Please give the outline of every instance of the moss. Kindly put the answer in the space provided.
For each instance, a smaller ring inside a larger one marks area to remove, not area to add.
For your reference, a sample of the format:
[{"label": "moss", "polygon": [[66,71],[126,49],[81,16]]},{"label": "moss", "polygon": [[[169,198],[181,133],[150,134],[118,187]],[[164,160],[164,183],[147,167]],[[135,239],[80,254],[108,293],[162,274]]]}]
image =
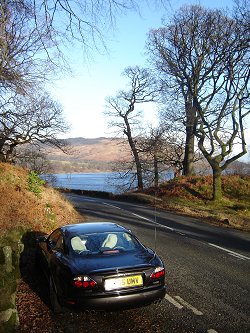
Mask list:
[{"label": "moss", "polygon": [[3,322],[0,327],[0,333],[12,333],[16,332],[17,327],[19,322],[18,317],[18,315],[16,311],[14,310],[11,315],[8,321],[7,322]]},{"label": "moss", "polygon": [[0,237],[0,245],[1,247],[5,246],[10,245],[13,249],[14,250],[18,251],[18,245],[23,235],[26,231],[21,227],[16,227],[18,228],[13,228],[7,231],[9,232],[4,235],[5,236]]},{"label": "moss", "polygon": [[[21,240],[23,236],[24,232],[23,228],[11,229],[7,235],[1,237],[0,242],[0,291],[1,295],[0,302],[0,312],[1,316],[0,327],[3,332],[14,332],[18,324],[18,315],[16,309],[15,300],[15,296],[18,283],[20,276],[19,262],[20,258],[20,254],[23,248],[21,245]],[[8,252],[4,251],[8,248]],[[10,254],[6,257],[6,253]]]}]

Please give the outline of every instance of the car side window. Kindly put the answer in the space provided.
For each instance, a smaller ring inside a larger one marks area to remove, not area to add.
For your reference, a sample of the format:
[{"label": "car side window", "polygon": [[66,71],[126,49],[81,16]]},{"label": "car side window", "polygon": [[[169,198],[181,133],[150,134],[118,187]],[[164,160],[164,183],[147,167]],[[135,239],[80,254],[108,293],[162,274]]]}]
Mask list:
[{"label": "car side window", "polygon": [[64,252],[64,242],[63,237],[60,233],[60,235],[56,243],[55,248],[60,251],[63,252]]},{"label": "car side window", "polygon": [[52,249],[55,248],[58,240],[61,235],[61,234],[60,230],[56,230],[49,236],[48,241],[48,243]]}]

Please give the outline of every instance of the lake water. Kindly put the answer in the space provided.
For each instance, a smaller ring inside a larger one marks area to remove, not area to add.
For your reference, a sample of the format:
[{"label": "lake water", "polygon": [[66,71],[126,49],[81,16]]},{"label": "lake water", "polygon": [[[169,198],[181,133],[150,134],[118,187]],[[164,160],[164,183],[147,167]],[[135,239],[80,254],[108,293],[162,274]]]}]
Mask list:
[{"label": "lake water", "polygon": [[[58,188],[63,188],[83,190],[103,191],[107,192],[111,192],[116,194],[120,193],[124,191],[124,184],[125,180],[118,179],[118,173],[112,172],[102,172],[98,173],[90,173],[68,174],[63,174],[43,175],[42,178],[49,182],[53,187]],[[168,172],[165,179],[171,179],[174,175],[170,172]]]},{"label": "lake water", "polygon": [[116,173],[108,172],[90,173],[68,174],[55,174],[51,175],[53,180],[50,179],[50,175],[43,175],[43,179],[47,180],[53,187],[58,188],[63,188],[85,190],[103,191],[107,192],[118,193],[120,192],[119,187],[121,185],[117,179],[115,179],[117,175]]}]

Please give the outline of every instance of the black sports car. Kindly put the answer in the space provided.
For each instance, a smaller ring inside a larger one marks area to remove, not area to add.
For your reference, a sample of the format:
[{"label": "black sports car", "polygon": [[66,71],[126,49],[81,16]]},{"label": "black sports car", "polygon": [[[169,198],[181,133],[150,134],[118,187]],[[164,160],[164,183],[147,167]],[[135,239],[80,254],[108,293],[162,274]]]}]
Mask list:
[{"label": "black sports car", "polygon": [[129,230],[117,224],[109,222],[96,222],[62,226],[54,231],[48,236],[38,238],[38,244],[37,259],[49,281],[51,305],[55,312],[60,312],[64,306],[73,306],[83,309],[106,309],[129,308],[143,306],[162,299],[165,295],[165,270],[163,262],[154,251],[141,244],[135,235]]}]

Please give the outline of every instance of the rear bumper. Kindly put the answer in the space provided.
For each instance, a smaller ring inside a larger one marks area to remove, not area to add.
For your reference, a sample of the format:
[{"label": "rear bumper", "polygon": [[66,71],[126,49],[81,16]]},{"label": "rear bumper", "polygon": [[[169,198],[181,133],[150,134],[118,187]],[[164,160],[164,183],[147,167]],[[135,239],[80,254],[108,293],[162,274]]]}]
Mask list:
[{"label": "rear bumper", "polygon": [[161,288],[135,293],[127,294],[108,295],[95,297],[90,298],[90,297],[83,298],[76,301],[77,308],[84,309],[93,309],[97,310],[116,309],[133,308],[148,305],[154,302],[160,301],[165,297],[166,291],[166,287],[162,286]]}]

